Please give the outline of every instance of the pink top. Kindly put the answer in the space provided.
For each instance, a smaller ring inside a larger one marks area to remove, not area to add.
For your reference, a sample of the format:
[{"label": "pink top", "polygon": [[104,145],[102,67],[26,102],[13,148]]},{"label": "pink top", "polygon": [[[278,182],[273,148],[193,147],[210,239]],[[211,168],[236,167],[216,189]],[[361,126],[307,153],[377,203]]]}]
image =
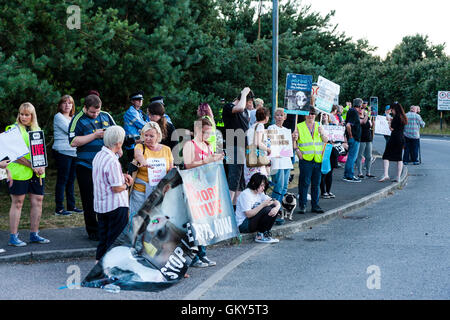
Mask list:
[{"label": "pink top", "polygon": [[117,157],[111,150],[103,146],[101,150],[96,155],[93,161],[93,169],[92,173],[94,190],[94,211],[97,213],[105,213],[110,212],[120,207],[129,207],[128,196],[127,189],[119,193],[114,193],[112,187],[124,186],[125,182],[123,175],[121,166]]},{"label": "pink top", "polygon": [[208,148],[208,153],[207,153],[200,148],[195,142],[194,140],[191,140],[194,145],[194,162],[197,161],[201,161],[213,154],[212,150],[209,149],[209,145]]}]

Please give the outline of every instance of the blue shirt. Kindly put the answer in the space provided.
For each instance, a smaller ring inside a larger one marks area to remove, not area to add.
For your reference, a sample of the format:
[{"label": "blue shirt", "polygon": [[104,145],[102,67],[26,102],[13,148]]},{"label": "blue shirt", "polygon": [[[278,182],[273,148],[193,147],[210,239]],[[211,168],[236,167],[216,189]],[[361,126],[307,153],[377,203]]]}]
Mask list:
[{"label": "blue shirt", "polygon": [[[125,112],[124,117],[124,128],[126,135],[140,135],[140,131],[143,127],[149,120],[149,118],[141,111],[143,110],[137,110],[134,106],[130,106],[130,108]],[[133,149],[134,149],[135,145],[134,144],[125,148],[128,150]]]},{"label": "blue shirt", "polygon": [[[113,125],[116,125],[113,119],[109,113],[101,111],[97,118],[93,119],[88,116],[81,111],[73,117],[69,125],[69,143],[72,144],[73,139],[78,136],[85,136],[93,133],[99,129],[105,129]],[[77,147],[77,164],[82,165],[92,170],[92,162],[95,156],[103,147],[103,139],[94,139],[94,140],[82,146]]]}]

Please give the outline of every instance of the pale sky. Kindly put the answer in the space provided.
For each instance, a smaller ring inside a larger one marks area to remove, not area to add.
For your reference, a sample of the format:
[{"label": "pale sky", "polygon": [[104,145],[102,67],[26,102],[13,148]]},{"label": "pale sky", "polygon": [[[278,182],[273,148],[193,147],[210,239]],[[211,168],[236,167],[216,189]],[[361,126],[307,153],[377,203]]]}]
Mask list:
[{"label": "pale sky", "polygon": [[383,58],[399,44],[404,36],[418,34],[427,35],[430,42],[435,45],[446,43],[445,52],[450,56],[450,0],[302,0],[302,4],[311,4],[311,10],[324,14],[332,10],[337,11],[331,21],[333,25],[338,24],[337,31],[343,31],[348,36],[352,37],[354,41],[358,39],[367,39],[370,45],[378,47],[375,53]]}]

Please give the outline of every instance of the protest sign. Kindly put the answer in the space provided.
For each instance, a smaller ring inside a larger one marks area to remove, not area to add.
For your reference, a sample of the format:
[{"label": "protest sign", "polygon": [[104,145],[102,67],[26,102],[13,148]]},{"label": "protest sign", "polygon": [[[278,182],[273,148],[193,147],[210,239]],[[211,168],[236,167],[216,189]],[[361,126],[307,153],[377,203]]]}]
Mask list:
[{"label": "protest sign", "polygon": [[378,114],[378,97],[370,97],[370,101],[371,115],[372,117],[376,117]]},{"label": "protest sign", "polygon": [[43,131],[30,131],[29,134],[30,147],[31,163],[32,168],[44,167],[48,167],[44,134]]},{"label": "protest sign", "polygon": [[312,76],[308,75],[305,75],[288,73],[286,79],[285,102],[285,113],[290,114],[305,115],[309,114],[312,85]]},{"label": "protest sign", "polygon": [[326,113],[330,113],[333,105],[337,98],[340,92],[340,86],[325,78],[321,76],[319,76],[317,84],[319,88],[315,102],[315,108],[321,111]]},{"label": "protest sign", "polygon": [[323,125],[323,129],[326,131],[327,135],[329,141],[340,142],[344,142],[345,140],[344,136],[345,134],[345,126],[337,125]]},{"label": "protest sign", "polygon": [[[196,245],[206,243],[215,243],[235,236],[239,234],[236,224],[230,198],[228,193],[228,186],[224,177],[223,163],[213,163],[201,167],[185,170],[171,169],[158,184],[137,213],[131,213],[128,224],[110,248],[85,278],[81,285],[85,287],[101,288],[109,284],[113,284],[125,290],[159,291],[169,287],[183,279],[197,249]],[[215,235],[210,237],[210,232]],[[205,198],[212,201],[204,201]]]},{"label": "protest sign", "polygon": [[375,134],[386,135],[390,136],[391,135],[391,131],[389,127],[389,124],[386,118],[386,116],[382,116],[378,115],[376,118],[375,123]]},{"label": "protest sign", "polygon": [[0,161],[7,158],[11,161],[14,161],[24,156],[30,152],[20,132],[19,127],[15,126],[9,130],[0,134]]},{"label": "protest sign", "polygon": [[271,154],[270,155],[271,158],[288,157],[293,157],[293,150],[292,139],[291,135],[287,136],[280,134],[278,130],[273,129],[266,130],[267,135],[267,139],[270,145]]}]

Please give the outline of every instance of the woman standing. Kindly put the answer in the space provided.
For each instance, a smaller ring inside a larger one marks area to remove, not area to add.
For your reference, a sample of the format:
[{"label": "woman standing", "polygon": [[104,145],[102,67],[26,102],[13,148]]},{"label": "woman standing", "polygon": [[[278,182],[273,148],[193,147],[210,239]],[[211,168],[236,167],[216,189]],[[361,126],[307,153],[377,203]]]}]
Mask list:
[{"label": "woman standing", "polygon": [[197,117],[200,118],[205,117],[211,122],[212,126],[211,134],[209,138],[208,139],[208,143],[211,147],[214,153],[215,152],[216,152],[217,143],[216,130],[216,125],[214,120],[214,116],[211,108],[208,103],[201,103],[198,108],[197,111]]},{"label": "woman standing", "polygon": [[128,219],[128,190],[134,180],[127,174],[123,174],[121,166],[116,154],[120,154],[125,136],[125,132],[123,128],[119,126],[111,126],[106,129],[103,137],[104,145],[94,158],[92,164],[93,185],[94,195],[94,210],[98,217],[99,233],[99,242],[96,253],[96,261],[100,260],[101,258],[127,225]]},{"label": "woman standing", "polygon": [[[27,244],[19,239],[18,229],[23,205],[26,194],[29,194],[31,206],[30,211],[30,242],[45,244],[50,242],[49,240],[39,236],[38,232],[42,210],[42,203],[44,195],[44,188],[45,168],[42,167],[33,169],[30,161],[31,157],[29,153],[22,157],[11,163],[8,166],[13,181],[12,186],[8,186],[12,201],[9,213],[10,221],[10,237],[8,245],[20,247]],[[34,106],[31,103],[27,102],[20,105],[16,123],[7,127],[6,131],[17,125],[27,146],[30,147],[29,137],[28,132],[40,130]]]},{"label": "woman standing", "polygon": [[402,154],[405,142],[404,135],[404,128],[407,123],[407,118],[403,108],[399,102],[395,102],[391,107],[393,117],[390,123],[391,136],[388,141],[382,158],[384,166],[384,173],[383,177],[378,182],[383,182],[390,179],[389,176],[389,161],[397,162],[397,178],[393,181],[400,181],[400,179],[403,167]]},{"label": "woman standing", "polygon": [[[269,121],[270,113],[269,108],[261,107],[256,110],[256,123],[248,129],[247,134],[247,141],[248,145],[256,145],[259,150],[264,152],[269,156],[271,151],[268,144],[267,136],[264,125]],[[247,185],[250,180],[251,176],[256,173],[260,173],[266,176],[270,175],[269,174],[269,169],[271,169],[266,166],[254,167],[248,167],[245,163],[244,168],[244,174],[245,184]]]},{"label": "woman standing", "polygon": [[159,102],[152,102],[148,107],[148,114],[150,121],[156,122],[159,125],[162,136],[161,137],[161,144],[168,146],[172,150],[179,141],[172,141],[171,139],[172,133],[176,130],[172,123],[168,122],[165,116],[165,108],[163,104]]},{"label": "woman standing", "polygon": [[[194,127],[194,139],[185,143],[183,150],[184,167],[187,169],[195,168],[210,163],[222,160],[223,158],[223,154],[215,154],[208,142],[210,136],[213,129],[213,124],[207,118],[203,117],[196,121]],[[199,251],[192,261],[191,267],[202,267],[215,266],[216,262],[209,260],[206,254],[206,246],[199,246]]]},{"label": "woman standing", "polygon": [[136,177],[133,189],[130,196],[130,213],[133,214],[137,212],[141,207],[150,194],[151,194],[163,177],[173,168],[173,158],[172,153],[169,147],[161,144],[162,134],[159,125],[155,122],[151,121],[144,126],[141,131],[141,140],[143,143],[137,144],[134,150],[134,158],[139,164],[139,168]]},{"label": "woman standing", "polygon": [[[74,185],[76,173],[76,148],[70,146],[68,138],[68,130],[70,122],[75,112],[75,106],[73,98],[69,95],[64,95],[58,103],[57,112],[54,117],[54,143],[52,147],[57,169],[57,180],[55,188],[55,215],[69,216],[73,213],[81,213],[84,211],[75,207]],[[64,208],[64,192],[66,193],[67,211]]]},{"label": "woman standing", "polygon": [[373,124],[369,117],[368,111],[363,108],[359,108],[359,112],[361,127],[361,136],[360,145],[356,162],[356,166],[358,174],[358,178],[364,179],[362,164],[362,159],[364,156],[364,164],[366,171],[366,177],[371,178],[376,177],[371,174],[372,156],[372,139],[373,141],[372,130]]}]

